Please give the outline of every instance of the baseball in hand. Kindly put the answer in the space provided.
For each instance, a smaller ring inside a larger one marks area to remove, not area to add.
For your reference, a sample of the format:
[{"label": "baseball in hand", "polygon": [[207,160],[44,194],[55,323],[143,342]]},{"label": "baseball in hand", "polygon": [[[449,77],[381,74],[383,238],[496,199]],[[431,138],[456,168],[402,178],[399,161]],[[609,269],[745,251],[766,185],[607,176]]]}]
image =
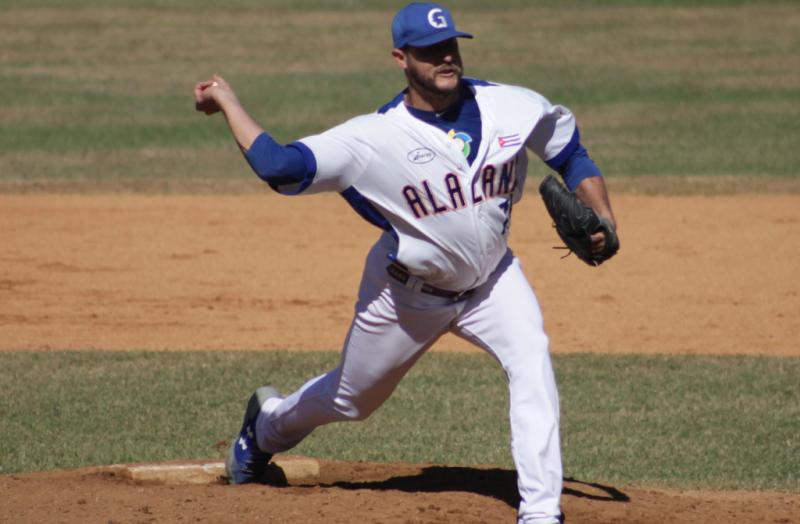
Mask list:
[{"label": "baseball in hand", "polygon": [[220,109],[213,98],[202,93],[212,87],[218,87],[220,84],[216,80],[211,82],[202,82],[198,83],[195,89],[195,107],[197,111],[203,112],[209,115],[213,114],[219,111]]}]

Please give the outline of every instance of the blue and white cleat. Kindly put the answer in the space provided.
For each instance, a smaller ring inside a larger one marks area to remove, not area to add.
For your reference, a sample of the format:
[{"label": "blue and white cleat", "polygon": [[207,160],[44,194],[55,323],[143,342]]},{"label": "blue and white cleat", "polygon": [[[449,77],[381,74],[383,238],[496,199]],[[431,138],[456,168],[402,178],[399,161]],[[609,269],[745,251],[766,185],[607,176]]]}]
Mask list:
[{"label": "blue and white cleat", "polygon": [[257,389],[248,402],[241,429],[238,435],[233,440],[226,462],[226,471],[229,483],[236,484],[255,482],[260,479],[269,461],[272,457],[272,454],[264,452],[258,447],[255,432],[257,418],[263,405],[268,399],[281,396],[277,390],[268,386],[264,386]]}]

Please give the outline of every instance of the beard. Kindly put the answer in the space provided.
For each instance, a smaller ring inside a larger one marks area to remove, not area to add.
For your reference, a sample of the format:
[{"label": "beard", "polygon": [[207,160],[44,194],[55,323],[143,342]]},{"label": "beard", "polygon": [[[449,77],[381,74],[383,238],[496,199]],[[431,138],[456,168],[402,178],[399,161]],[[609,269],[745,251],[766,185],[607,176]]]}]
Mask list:
[{"label": "beard", "polygon": [[[463,74],[463,68],[459,65],[454,64],[435,72],[432,77],[425,77],[416,67],[410,66],[406,69],[409,84],[418,90],[439,97],[447,97],[451,96],[458,91]],[[457,82],[453,86],[441,87],[436,83],[436,74],[442,70],[455,72],[457,78]]]}]

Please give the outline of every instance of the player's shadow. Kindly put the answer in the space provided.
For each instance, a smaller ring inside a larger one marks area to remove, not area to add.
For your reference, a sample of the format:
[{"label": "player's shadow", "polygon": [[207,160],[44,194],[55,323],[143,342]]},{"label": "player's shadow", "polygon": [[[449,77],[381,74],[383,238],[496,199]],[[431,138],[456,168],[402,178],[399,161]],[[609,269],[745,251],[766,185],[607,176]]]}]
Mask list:
[{"label": "player's shadow", "polygon": [[[325,486],[354,490],[364,489],[377,490],[396,490],[413,493],[418,492],[426,492],[430,493],[456,491],[472,493],[497,499],[514,508],[518,507],[520,501],[517,484],[517,476],[515,470],[499,469],[483,469],[464,467],[431,466],[424,468],[419,474],[394,477],[381,481],[356,482],[350,481],[341,481]],[[565,478],[562,492],[564,496],[611,502],[630,502],[629,496],[614,487],[569,478]]]}]

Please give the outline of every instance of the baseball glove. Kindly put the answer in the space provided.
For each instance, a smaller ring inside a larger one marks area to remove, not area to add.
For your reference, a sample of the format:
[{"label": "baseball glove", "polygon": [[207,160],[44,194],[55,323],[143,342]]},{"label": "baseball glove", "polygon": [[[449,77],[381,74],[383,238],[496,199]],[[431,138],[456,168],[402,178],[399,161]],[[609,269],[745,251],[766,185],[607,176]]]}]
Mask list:
[{"label": "baseball glove", "polygon": [[[552,175],[547,175],[541,184],[539,189],[548,212],[553,220],[557,233],[570,251],[574,253],[583,261],[592,266],[596,266],[615,255],[619,249],[619,242],[614,226],[607,220],[598,216],[592,209],[584,204]],[[591,235],[598,232],[603,232],[605,237],[604,247],[601,252],[593,253]]]}]

